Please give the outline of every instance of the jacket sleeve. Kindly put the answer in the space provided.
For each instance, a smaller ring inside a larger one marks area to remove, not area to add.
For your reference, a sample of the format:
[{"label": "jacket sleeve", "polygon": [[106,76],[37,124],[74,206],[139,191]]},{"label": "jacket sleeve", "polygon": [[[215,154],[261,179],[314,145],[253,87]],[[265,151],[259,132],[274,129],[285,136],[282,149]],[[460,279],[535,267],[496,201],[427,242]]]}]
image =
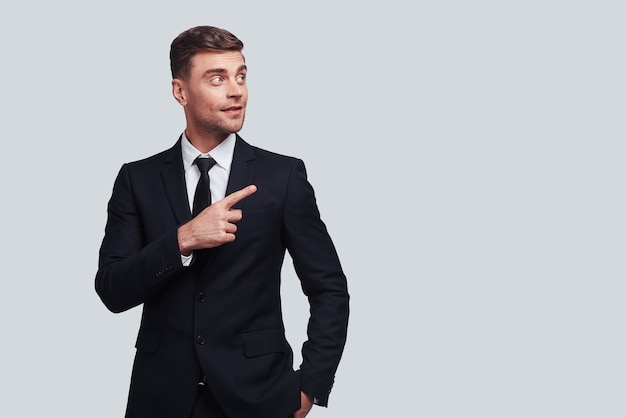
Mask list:
[{"label": "jacket sleeve", "polygon": [[302,348],[303,361],[300,367],[302,375],[302,390],[315,398],[315,404],[326,406],[346,340],[349,311],[349,298],[346,279],[339,261],[334,245],[320,216],[313,189],[308,181],[304,163],[300,160],[296,160],[291,173],[286,200],[284,218],[284,237],[303,290],[310,304],[310,315],[307,331],[307,339]]},{"label": "jacket sleeve", "polygon": [[179,271],[183,269],[177,239],[177,229],[168,232],[161,237],[148,243],[145,242],[142,221],[136,202],[136,197],[132,187],[129,165],[124,164],[116,179],[108,206],[105,234],[100,250],[98,269],[95,280],[96,291],[107,308],[113,312],[121,312],[143,303],[150,295],[161,287]]}]

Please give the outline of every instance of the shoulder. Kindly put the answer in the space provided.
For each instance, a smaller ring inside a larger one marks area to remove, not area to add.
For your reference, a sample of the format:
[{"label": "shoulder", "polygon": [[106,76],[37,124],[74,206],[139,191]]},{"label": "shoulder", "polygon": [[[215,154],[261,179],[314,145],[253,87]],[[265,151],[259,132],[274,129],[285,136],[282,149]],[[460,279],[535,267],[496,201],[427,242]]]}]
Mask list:
[{"label": "shoulder", "polygon": [[248,152],[257,162],[271,164],[275,166],[291,167],[295,165],[304,164],[300,158],[283,154],[265,149],[257,146],[251,145],[239,137],[238,145],[243,152]]},{"label": "shoulder", "polygon": [[149,172],[153,170],[161,170],[163,166],[174,161],[180,161],[182,164],[182,154],[180,148],[180,143],[178,140],[175,145],[169,149],[162,151],[150,156],[137,160],[127,162],[123,165],[123,169],[135,172],[140,172],[144,171]]},{"label": "shoulder", "polygon": [[292,164],[301,161],[299,158],[292,156],[282,154],[253,146],[252,148],[254,151],[255,155],[258,159],[265,160],[273,162],[280,163]]}]

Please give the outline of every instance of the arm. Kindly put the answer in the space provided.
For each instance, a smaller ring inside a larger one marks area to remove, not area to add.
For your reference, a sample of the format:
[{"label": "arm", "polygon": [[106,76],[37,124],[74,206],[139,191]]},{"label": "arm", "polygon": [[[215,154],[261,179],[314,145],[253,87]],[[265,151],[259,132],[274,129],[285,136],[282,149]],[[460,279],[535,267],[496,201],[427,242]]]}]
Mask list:
[{"label": "arm", "polygon": [[99,266],[95,281],[96,291],[108,309],[114,312],[122,312],[142,303],[154,292],[166,283],[183,267],[178,246],[177,232],[175,228],[149,243],[145,243],[142,218],[136,203],[136,198],[131,184],[128,165],[124,165],[117,176],[108,206],[108,217],[103,241],[100,249]]},{"label": "arm", "polygon": [[313,397],[318,405],[326,406],[336,370],[342,354],[346,339],[349,310],[349,298],[346,279],[341,267],[335,248],[324,224],[320,218],[313,190],[307,179],[305,167],[302,161],[298,160],[292,170],[286,201],[284,220],[284,236],[303,290],[309,301],[310,307],[310,316],[307,330],[308,338],[302,347],[303,361],[301,366],[302,378],[302,391]]},{"label": "arm", "polygon": [[193,250],[216,247],[235,240],[236,223],[243,216],[240,210],[232,209],[233,205],[256,191],[256,186],[249,186],[231,194],[207,208],[196,217],[180,227],[176,227],[148,243],[144,242],[144,229],[145,222],[138,207],[128,171],[128,166],[124,165],[118,174],[108,208],[108,217],[105,235],[100,251],[99,269],[96,276],[95,284],[97,292],[106,306],[113,312],[120,312],[141,304],[184,268],[180,255],[188,256]]}]

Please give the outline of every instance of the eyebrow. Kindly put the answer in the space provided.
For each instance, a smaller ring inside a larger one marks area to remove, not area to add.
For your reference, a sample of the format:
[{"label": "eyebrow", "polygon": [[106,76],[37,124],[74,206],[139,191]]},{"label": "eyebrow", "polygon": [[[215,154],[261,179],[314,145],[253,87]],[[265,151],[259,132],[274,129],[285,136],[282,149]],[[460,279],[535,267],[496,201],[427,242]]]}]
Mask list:
[{"label": "eyebrow", "polygon": [[[227,73],[227,70],[223,68],[216,68],[214,69],[210,69],[204,72],[205,75],[216,74],[220,74]],[[239,73],[243,71],[247,71],[247,66],[244,64],[239,67],[238,68],[236,72]]]}]

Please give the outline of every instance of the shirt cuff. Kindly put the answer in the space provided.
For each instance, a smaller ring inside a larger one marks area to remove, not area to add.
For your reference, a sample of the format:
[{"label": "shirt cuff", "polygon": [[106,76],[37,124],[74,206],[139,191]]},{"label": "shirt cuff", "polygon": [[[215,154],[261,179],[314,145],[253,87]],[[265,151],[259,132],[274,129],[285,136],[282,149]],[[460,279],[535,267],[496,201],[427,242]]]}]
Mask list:
[{"label": "shirt cuff", "polygon": [[186,256],[181,254],[181,260],[182,264],[184,267],[188,267],[190,265],[193,258],[193,252],[188,256]]}]

